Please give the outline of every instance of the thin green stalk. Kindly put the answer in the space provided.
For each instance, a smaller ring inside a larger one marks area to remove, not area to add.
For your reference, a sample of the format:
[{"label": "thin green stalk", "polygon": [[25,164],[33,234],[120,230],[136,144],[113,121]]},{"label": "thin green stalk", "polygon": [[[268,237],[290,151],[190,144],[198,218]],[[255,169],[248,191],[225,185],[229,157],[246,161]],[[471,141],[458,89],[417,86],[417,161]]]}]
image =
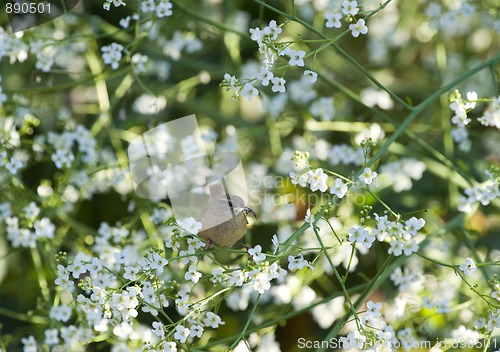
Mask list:
[{"label": "thin green stalk", "polygon": [[190,16],[213,26],[226,32],[230,32],[235,33],[239,35],[244,38],[250,39],[250,34],[241,32],[222,23],[214,20],[203,15],[203,12],[192,10],[182,4],[182,1],[178,1],[174,0],[173,3],[175,7],[180,9],[186,13]]},{"label": "thin green stalk", "polygon": [[260,299],[261,295],[259,293],[255,301],[251,312],[250,313],[248,318],[239,336],[233,343],[230,347],[230,349],[232,349],[244,338],[251,321],[253,316],[254,315]]},{"label": "thin green stalk", "polygon": [[47,302],[50,301],[50,292],[48,283],[44,270],[40,254],[36,248],[32,248],[31,251],[33,262],[37,275],[38,280],[42,295]]},{"label": "thin green stalk", "polygon": [[334,273],[334,274],[338,281],[346,300],[348,303],[352,313],[356,320],[357,325],[360,319],[357,315],[356,309],[353,305],[344,281],[338,272],[336,268],[326,250],[323,242],[316,228],[315,224],[313,224],[312,228],[321,247],[323,252],[327,259]]},{"label": "thin green stalk", "polygon": [[0,306],[0,315],[11,318],[17,320],[35,324],[48,324],[50,320],[46,317],[30,315],[22,313],[16,312],[10,310]]},{"label": "thin green stalk", "polygon": [[[386,273],[389,266],[394,258],[391,254],[386,260],[377,274],[368,285],[353,304],[351,303],[356,310],[360,308],[363,303],[366,299],[379,284],[384,281],[383,277]],[[340,331],[345,325],[349,320],[351,315],[348,311],[342,318],[338,320],[334,326],[323,340],[327,341],[334,337],[336,337]],[[322,347],[315,351],[324,351],[327,349]]]}]

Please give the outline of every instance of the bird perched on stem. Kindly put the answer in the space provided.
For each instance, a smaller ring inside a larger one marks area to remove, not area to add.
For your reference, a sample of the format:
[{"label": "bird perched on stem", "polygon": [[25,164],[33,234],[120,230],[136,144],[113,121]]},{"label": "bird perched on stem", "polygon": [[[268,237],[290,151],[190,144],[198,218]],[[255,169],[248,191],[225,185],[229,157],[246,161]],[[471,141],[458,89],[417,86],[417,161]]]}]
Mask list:
[{"label": "bird perched on stem", "polygon": [[229,248],[242,238],[246,231],[248,223],[247,214],[251,214],[257,219],[256,213],[250,208],[245,206],[243,199],[238,196],[229,194],[221,184],[216,184],[209,187],[210,194],[210,198],[208,202],[202,210],[197,220],[203,225],[198,235],[207,241],[206,250],[214,244],[224,248]]}]

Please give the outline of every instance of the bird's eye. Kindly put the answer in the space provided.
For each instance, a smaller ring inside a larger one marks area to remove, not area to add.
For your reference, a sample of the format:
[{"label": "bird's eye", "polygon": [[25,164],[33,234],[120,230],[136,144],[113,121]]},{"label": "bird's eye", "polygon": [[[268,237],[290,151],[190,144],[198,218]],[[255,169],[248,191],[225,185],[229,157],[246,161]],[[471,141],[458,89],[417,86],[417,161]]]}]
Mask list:
[{"label": "bird's eye", "polygon": [[231,208],[233,207],[233,204],[231,200],[229,200],[228,203]]}]

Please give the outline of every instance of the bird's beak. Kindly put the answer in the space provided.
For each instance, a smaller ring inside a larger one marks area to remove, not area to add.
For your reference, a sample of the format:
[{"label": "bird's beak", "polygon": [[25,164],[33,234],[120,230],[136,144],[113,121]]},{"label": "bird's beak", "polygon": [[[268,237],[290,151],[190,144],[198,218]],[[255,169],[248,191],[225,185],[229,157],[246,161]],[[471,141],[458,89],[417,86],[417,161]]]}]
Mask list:
[{"label": "bird's beak", "polygon": [[252,216],[256,219],[258,219],[257,215],[254,210],[248,207],[245,207],[243,210],[243,211],[246,215],[248,214],[252,214]]}]

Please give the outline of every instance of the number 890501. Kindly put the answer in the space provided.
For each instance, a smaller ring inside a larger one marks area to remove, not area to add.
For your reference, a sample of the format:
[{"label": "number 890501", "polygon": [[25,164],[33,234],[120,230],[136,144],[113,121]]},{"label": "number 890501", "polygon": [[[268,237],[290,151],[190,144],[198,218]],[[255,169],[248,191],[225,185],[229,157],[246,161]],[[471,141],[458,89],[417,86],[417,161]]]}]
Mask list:
[{"label": "number 890501", "polygon": [[50,14],[51,10],[50,5],[52,4],[48,3],[44,4],[45,3],[37,3],[25,2],[21,3],[16,2],[12,3],[6,3],[6,10],[7,14],[41,14],[46,13]]}]

